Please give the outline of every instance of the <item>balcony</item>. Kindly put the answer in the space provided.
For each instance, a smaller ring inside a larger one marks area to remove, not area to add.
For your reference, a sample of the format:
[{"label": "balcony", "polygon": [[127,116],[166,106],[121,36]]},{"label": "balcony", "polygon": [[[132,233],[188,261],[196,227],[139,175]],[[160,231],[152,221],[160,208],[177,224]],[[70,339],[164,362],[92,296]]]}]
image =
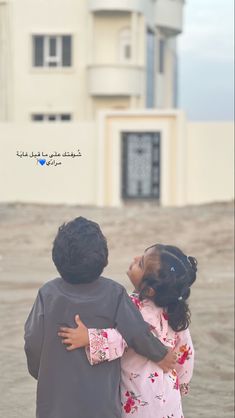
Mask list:
[{"label": "balcony", "polygon": [[166,36],[175,36],[181,33],[183,28],[183,14],[184,0],[157,0],[156,4],[155,21],[156,25],[164,32]]},{"label": "balcony", "polygon": [[144,3],[147,0],[89,0],[89,10],[92,12],[118,12],[116,11],[123,12],[135,12],[144,13],[145,8]]},{"label": "balcony", "polygon": [[127,65],[93,65],[88,68],[88,90],[90,95],[95,96],[140,96],[142,93],[144,77],[144,67],[139,67]]}]

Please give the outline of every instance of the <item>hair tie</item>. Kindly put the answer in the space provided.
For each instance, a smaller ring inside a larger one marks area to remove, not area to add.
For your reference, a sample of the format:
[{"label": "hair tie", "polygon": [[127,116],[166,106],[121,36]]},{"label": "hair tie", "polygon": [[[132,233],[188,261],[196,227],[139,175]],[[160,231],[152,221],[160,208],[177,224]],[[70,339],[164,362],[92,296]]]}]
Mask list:
[{"label": "hair tie", "polygon": [[191,267],[193,267],[192,263],[190,259],[190,256],[187,256],[187,260]]}]

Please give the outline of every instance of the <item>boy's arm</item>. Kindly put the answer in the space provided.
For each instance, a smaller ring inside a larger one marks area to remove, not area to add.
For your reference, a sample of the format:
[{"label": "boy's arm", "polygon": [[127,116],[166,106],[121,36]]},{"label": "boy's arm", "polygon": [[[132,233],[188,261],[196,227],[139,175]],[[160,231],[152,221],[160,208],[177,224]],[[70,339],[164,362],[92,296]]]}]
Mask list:
[{"label": "boy's arm", "polygon": [[29,373],[36,379],[38,378],[38,375],[40,363],[41,351],[43,342],[44,328],[44,321],[43,304],[42,297],[39,291],[31,311],[26,321],[25,326],[25,336],[24,334],[25,342],[25,352],[26,354]]},{"label": "boy's arm", "polygon": [[178,340],[176,345],[175,350],[177,354],[177,363],[175,367],[178,376],[180,388],[182,394],[187,394],[189,390],[189,384],[193,374],[194,360],[194,349],[189,329],[187,329],[178,333]]},{"label": "boy's arm", "polygon": [[144,320],[141,314],[133,303],[125,290],[123,290],[119,303],[115,319],[115,325],[117,329],[123,337],[129,347],[131,347],[139,354],[157,363],[163,360],[168,353],[167,348],[155,337],[152,334],[148,324]]}]

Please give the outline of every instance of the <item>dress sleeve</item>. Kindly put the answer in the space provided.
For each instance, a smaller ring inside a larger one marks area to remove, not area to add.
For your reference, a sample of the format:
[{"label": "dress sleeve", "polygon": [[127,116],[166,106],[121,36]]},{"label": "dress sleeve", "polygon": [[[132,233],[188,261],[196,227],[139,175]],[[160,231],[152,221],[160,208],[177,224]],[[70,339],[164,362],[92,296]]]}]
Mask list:
[{"label": "dress sleeve", "polygon": [[40,365],[41,352],[43,343],[44,333],[44,321],[43,302],[42,297],[39,291],[31,311],[26,321],[25,326],[25,333],[24,337],[25,341],[25,346],[24,346],[27,359],[28,369],[30,374],[36,379],[38,378],[39,369]]},{"label": "dress sleeve", "polygon": [[158,362],[164,358],[168,351],[166,347],[155,337],[152,335],[150,327],[144,320],[137,308],[138,306],[135,299],[129,297],[124,289],[120,298],[115,317],[115,321],[116,329],[106,329],[100,330],[90,329],[89,331],[90,347],[86,348],[87,356],[91,364],[96,364],[105,361],[110,361],[122,356],[127,346],[131,347],[139,354],[153,361]]},{"label": "dress sleeve", "polygon": [[184,330],[178,333],[178,340],[175,349],[178,357],[177,364],[175,368],[177,372],[179,381],[180,389],[182,394],[187,394],[189,390],[189,384],[193,374],[194,360],[194,349],[189,329]]},{"label": "dress sleeve", "polygon": [[111,329],[88,329],[89,339],[90,343],[88,347],[86,347],[86,351],[87,357],[91,365],[98,364],[105,361],[111,361],[123,356],[122,355],[127,347],[127,345],[125,341],[119,332],[115,329],[109,328]]}]

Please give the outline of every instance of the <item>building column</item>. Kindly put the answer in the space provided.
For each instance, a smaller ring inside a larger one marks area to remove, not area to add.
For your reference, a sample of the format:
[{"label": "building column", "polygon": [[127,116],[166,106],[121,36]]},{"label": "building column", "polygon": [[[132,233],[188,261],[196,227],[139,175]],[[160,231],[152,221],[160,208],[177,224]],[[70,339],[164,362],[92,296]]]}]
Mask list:
[{"label": "building column", "polygon": [[165,68],[165,92],[164,103],[164,107],[168,108],[170,107],[174,107],[174,75],[175,65],[176,43],[176,39],[172,38],[171,39],[167,39],[166,43],[166,47]]},{"label": "building column", "polygon": [[[87,89],[89,89],[89,67],[90,67],[95,64],[95,57],[94,50],[95,46],[94,39],[94,14],[90,12],[88,12],[87,27],[87,62],[86,71],[87,85]],[[87,90],[87,109],[86,114],[87,112],[86,119],[90,120],[94,118],[94,108],[93,97],[89,94],[89,90]]]},{"label": "building column", "polygon": [[94,46],[95,48],[94,41],[94,14],[90,12],[88,12],[87,27],[87,57],[88,65],[94,64]]},{"label": "building column", "polygon": [[10,120],[10,115],[11,111],[10,106],[10,91],[9,93],[10,80],[12,72],[12,67],[10,61],[10,42],[9,19],[9,4],[5,2],[0,3],[0,121],[6,121]]},{"label": "building column", "polygon": [[138,109],[139,107],[139,100],[137,96],[131,96],[130,103],[131,110],[132,109]]},{"label": "building column", "polygon": [[136,12],[132,12],[131,15],[131,37],[132,55],[132,61],[133,65],[137,65],[138,59],[138,49],[139,51],[138,44],[138,13]]}]

